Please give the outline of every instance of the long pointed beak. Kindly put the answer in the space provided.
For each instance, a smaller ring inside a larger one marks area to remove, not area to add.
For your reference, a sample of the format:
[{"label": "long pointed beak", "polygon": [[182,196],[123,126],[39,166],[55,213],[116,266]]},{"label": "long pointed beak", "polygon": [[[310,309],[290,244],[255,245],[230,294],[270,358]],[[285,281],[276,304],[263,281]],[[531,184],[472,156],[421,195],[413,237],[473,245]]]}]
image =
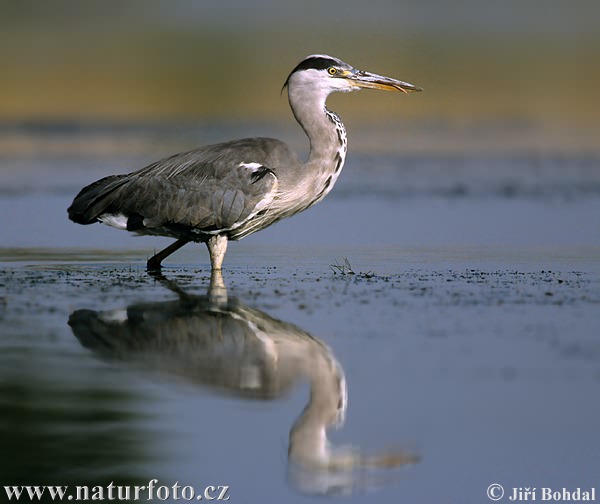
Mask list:
[{"label": "long pointed beak", "polygon": [[383,76],[359,70],[355,70],[343,75],[352,85],[363,88],[377,89],[389,91],[400,91],[405,93],[422,91],[422,88],[409,83]]}]

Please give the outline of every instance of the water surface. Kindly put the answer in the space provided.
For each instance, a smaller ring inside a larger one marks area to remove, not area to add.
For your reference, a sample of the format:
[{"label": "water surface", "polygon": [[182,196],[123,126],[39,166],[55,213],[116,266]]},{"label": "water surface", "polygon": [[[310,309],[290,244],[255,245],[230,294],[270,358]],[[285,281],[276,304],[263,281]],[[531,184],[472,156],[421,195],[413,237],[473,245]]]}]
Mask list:
[{"label": "water surface", "polygon": [[[570,488],[597,486],[600,356],[597,328],[600,321],[600,169],[596,152],[440,154],[378,154],[359,149],[350,155],[339,182],[324,203],[230,247],[223,272],[228,297],[209,297],[208,256],[202,245],[188,245],[165,263],[164,278],[150,277],[144,270],[145,259],[169,240],[135,237],[99,225],[77,226],[66,220],[66,208],[80,187],[102,176],[141,166],[152,159],[137,148],[36,154],[15,152],[0,159],[0,383],[2,388],[0,434],[5,452],[0,470],[2,484],[103,485],[111,481],[143,485],[155,477],[164,485],[229,485],[232,502],[302,502],[314,495],[345,495],[349,503],[375,499],[414,502],[484,502],[488,485]],[[118,135],[152,146],[158,130],[134,129]],[[326,427],[332,450],[319,451],[318,429]],[[89,140],[85,133],[62,132],[63,140]],[[209,135],[237,136],[235,127]]]}]

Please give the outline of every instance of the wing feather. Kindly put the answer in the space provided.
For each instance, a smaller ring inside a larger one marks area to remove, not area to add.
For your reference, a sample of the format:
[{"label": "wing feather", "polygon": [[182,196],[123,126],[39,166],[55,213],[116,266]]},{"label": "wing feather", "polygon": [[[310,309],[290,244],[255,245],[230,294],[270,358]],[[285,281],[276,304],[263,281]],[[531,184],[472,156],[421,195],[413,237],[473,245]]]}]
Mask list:
[{"label": "wing feather", "polygon": [[238,227],[271,202],[278,185],[277,170],[283,167],[299,164],[297,157],[284,143],[277,140],[264,138],[250,138],[206,147],[166,158],[131,174],[107,177],[83,189],[75,199],[69,210],[72,220],[94,222],[103,215],[110,214],[141,217],[144,228],[140,232],[178,236],[178,232],[213,233]]}]

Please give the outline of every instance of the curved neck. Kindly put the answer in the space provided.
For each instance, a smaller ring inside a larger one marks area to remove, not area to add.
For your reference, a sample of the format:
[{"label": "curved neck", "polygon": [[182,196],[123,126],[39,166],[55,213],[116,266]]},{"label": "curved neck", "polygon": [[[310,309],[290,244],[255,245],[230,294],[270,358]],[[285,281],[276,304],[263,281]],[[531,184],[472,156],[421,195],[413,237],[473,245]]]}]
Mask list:
[{"label": "curved neck", "polygon": [[314,89],[290,86],[288,90],[289,102],[294,115],[310,140],[310,154],[301,172],[312,174],[310,178],[304,176],[302,180],[296,182],[296,187],[304,186],[305,201],[301,204],[303,208],[313,205],[323,199],[332,189],[341,171],[345,161],[347,146],[346,129],[337,115],[327,109],[325,103],[328,93]]},{"label": "curved neck", "polygon": [[347,146],[346,131],[343,124],[337,115],[326,108],[325,102],[327,97],[326,93],[316,94],[314,90],[290,87],[288,93],[290,105],[294,116],[305,132],[310,142],[310,153],[307,163],[329,161],[335,159],[338,152],[344,158]]}]

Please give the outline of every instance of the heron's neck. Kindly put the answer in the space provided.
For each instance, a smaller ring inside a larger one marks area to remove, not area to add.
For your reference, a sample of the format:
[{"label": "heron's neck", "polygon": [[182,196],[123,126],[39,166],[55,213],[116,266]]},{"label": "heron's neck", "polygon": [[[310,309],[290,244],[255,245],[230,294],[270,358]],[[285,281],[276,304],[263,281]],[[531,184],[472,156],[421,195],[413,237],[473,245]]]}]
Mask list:
[{"label": "heron's neck", "polygon": [[310,382],[310,401],[290,431],[289,455],[291,460],[310,466],[327,466],[331,461],[331,452],[326,433],[327,429],[332,426],[340,426],[344,421],[347,405],[347,396],[346,383],[342,369],[326,347],[319,343],[315,352],[306,353],[305,366],[304,370]]},{"label": "heron's neck", "polygon": [[294,89],[289,92],[290,105],[295,117],[309,138],[310,144],[310,152],[306,165],[317,168],[319,172],[325,174],[326,178],[332,176],[328,189],[332,187],[344,164],[347,148],[347,140],[345,127],[338,116],[326,108],[326,94],[315,97],[314,91],[310,91]]}]

